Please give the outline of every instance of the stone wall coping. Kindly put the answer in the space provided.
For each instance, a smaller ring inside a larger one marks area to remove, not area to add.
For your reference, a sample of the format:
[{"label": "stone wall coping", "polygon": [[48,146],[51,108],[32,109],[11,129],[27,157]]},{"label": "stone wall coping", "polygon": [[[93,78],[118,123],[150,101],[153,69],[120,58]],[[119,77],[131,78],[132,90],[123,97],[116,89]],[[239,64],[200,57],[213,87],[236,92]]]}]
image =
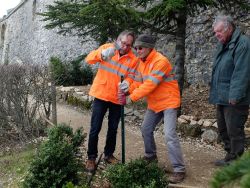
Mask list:
[{"label": "stone wall coping", "polygon": [[19,4],[10,11],[10,13],[9,13],[5,16],[0,19],[0,23],[6,20],[7,19],[13,14],[21,7],[29,0],[22,0]]}]

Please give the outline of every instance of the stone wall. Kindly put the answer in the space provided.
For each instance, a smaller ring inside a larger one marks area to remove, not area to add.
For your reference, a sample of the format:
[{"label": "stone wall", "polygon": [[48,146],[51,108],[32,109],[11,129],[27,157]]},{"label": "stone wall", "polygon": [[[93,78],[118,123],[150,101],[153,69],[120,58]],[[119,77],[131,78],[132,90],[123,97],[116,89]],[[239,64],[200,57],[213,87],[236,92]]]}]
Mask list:
[{"label": "stone wall", "polygon": [[[52,4],[55,0],[22,0],[19,5],[0,21],[0,63],[9,62],[26,62],[47,63],[51,56],[56,56],[64,60],[69,60],[83,54],[86,54],[97,46],[95,41],[85,43],[81,43],[79,38],[70,36],[63,36],[56,34],[57,29],[51,30],[47,30],[43,27],[46,23],[41,21],[42,17],[34,13],[40,13],[45,11],[48,4]],[[207,10],[195,17],[189,17],[187,24],[186,47],[186,54],[185,73],[186,81],[190,84],[203,83],[207,84],[210,80],[212,63],[213,60],[212,55],[217,41],[213,35],[212,26],[212,21],[217,10]],[[156,48],[170,58],[173,63],[175,62],[175,44],[170,36],[159,38]],[[250,36],[250,15],[242,13],[242,11],[236,11],[234,17],[238,21],[238,25]]]}]

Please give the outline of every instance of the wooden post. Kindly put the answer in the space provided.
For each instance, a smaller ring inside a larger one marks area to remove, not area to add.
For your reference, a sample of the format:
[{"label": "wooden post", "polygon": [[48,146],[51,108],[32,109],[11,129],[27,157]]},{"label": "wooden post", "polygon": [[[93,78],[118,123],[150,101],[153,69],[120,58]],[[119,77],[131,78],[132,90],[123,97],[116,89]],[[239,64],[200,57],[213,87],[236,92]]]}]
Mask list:
[{"label": "wooden post", "polygon": [[51,63],[49,65],[49,73],[51,85],[51,96],[52,112],[52,123],[55,125],[57,125],[57,114],[56,99],[56,88],[54,75],[52,70]]}]

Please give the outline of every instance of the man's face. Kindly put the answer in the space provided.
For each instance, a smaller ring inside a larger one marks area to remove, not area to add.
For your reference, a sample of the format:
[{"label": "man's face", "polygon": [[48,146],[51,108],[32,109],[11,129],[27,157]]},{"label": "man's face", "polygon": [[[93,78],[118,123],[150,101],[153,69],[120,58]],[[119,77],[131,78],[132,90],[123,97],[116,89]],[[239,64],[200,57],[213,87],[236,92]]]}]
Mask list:
[{"label": "man's face", "polygon": [[232,35],[232,30],[233,32],[232,26],[230,26],[226,27],[225,23],[221,21],[222,22],[219,22],[215,24],[213,29],[216,37],[218,40],[219,41],[223,44],[226,44],[230,39]]},{"label": "man's face", "polygon": [[133,43],[134,38],[132,36],[128,35],[129,36],[123,36],[119,39],[118,40],[117,42],[120,46],[119,52],[121,56],[122,55],[127,54],[130,50]]},{"label": "man's face", "polygon": [[135,47],[136,50],[138,55],[136,56],[142,59],[143,60],[145,60],[151,51],[151,48],[141,47],[143,46],[139,46]]}]

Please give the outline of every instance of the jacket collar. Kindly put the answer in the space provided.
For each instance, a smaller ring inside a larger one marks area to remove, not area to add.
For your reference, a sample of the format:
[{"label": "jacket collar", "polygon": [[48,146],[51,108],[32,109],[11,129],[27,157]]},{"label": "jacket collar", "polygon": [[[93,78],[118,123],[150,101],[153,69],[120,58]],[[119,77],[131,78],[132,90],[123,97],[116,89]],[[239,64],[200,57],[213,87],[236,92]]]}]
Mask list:
[{"label": "jacket collar", "polygon": [[237,42],[241,34],[241,31],[239,29],[235,29],[229,42],[227,43],[226,48],[233,48]]},{"label": "jacket collar", "polygon": [[230,40],[225,46],[225,48],[223,44],[219,42],[218,45],[219,52],[224,49],[231,48],[232,48],[236,45],[234,44],[237,43],[239,36],[240,38],[241,32],[240,30],[236,28],[233,33]]},{"label": "jacket collar", "polygon": [[152,60],[156,54],[158,52],[154,49],[152,49],[152,50],[147,57],[145,63],[152,61]]}]

